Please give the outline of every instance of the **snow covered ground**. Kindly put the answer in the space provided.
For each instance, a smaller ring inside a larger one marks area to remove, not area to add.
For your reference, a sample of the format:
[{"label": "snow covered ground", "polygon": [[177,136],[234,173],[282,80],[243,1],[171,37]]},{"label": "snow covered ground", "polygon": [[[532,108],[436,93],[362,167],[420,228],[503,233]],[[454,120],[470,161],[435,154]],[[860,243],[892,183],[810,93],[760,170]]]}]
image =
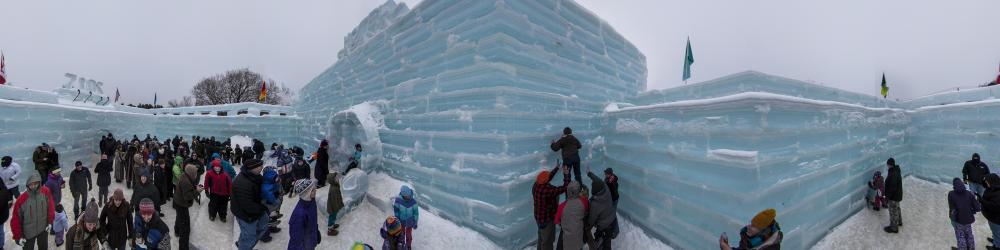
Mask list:
[{"label": "snow covered ground", "polygon": [[[955,235],[948,216],[947,192],[953,189],[950,184],[935,183],[912,177],[905,177],[903,183],[903,200],[900,205],[901,209],[903,226],[898,234],[888,234],[883,231],[883,227],[888,225],[889,217],[888,212],[885,208],[877,212],[869,209],[862,210],[849,218],[835,228],[822,240],[815,245],[812,249],[949,249],[956,244]],[[992,234],[982,213],[976,215],[976,221],[973,227],[977,249],[984,249],[987,244],[986,239]]]}]

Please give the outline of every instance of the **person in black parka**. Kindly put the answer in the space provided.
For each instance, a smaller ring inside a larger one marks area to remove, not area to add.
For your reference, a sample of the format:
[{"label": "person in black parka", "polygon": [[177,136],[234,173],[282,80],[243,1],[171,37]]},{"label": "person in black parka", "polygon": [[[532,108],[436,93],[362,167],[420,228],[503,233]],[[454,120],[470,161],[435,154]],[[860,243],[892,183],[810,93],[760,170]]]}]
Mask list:
[{"label": "person in black parka", "polygon": [[553,140],[550,145],[550,148],[554,151],[561,151],[561,155],[563,160],[563,165],[567,166],[573,170],[573,174],[578,182],[582,181],[580,169],[580,162],[579,151],[582,147],[582,146],[578,139],[572,135],[572,129],[568,127],[564,128],[562,137],[558,140]]},{"label": "person in black parka", "polygon": [[320,144],[320,146],[317,150],[314,156],[310,161],[311,164],[313,160],[316,161],[314,168],[314,176],[316,177],[318,185],[317,188],[321,188],[325,186],[327,182],[326,179],[329,172],[329,155],[327,151],[328,147],[328,140],[323,140]]},{"label": "person in black parka", "polygon": [[888,171],[888,175],[885,181],[885,193],[890,216],[890,225],[883,229],[888,233],[898,233],[898,229],[902,224],[899,203],[902,199],[903,195],[902,182],[902,178],[900,168],[895,162],[893,158],[889,158],[887,161]]}]

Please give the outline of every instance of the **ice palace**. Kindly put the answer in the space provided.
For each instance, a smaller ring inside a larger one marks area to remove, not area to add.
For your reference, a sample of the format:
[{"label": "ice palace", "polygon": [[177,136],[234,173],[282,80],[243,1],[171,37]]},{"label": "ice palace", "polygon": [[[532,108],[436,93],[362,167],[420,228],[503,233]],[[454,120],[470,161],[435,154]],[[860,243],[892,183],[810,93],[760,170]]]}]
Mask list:
[{"label": "ice palace", "polygon": [[[859,238],[851,233],[866,217],[876,230],[888,220],[863,209],[865,184],[875,170],[885,172],[885,159],[894,157],[907,177],[904,187],[914,183],[929,196],[942,197],[948,188],[933,182],[949,183],[970,154],[1000,146],[998,120],[1000,90],[993,87],[945,93],[899,102],[751,71],[738,73],[710,81],[663,90],[646,91],[645,55],[604,21],[572,0],[509,1],[453,0],[425,0],[413,8],[390,1],[376,9],[348,35],[335,63],[298,92],[302,94],[291,107],[249,103],[149,110],[71,100],[76,90],[41,91],[0,85],[0,153],[10,155],[25,168],[30,166],[32,150],[43,141],[56,147],[64,159],[95,165],[99,135],[125,136],[150,134],[163,138],[196,135],[224,138],[241,135],[313,151],[323,138],[332,141],[331,166],[342,166],[354,143],[361,143],[367,151],[361,167],[371,175],[365,202],[344,218],[345,232],[333,239],[325,236],[322,246],[342,250],[358,239],[379,246],[378,227],[388,208],[387,201],[403,182],[413,187],[429,222],[415,236],[419,249],[518,249],[533,246],[537,229],[532,214],[531,186],[539,170],[551,168],[558,156],[547,147],[568,125],[583,143],[582,164],[598,171],[610,166],[621,179],[620,223],[625,231],[615,244],[622,249],[716,249],[722,231],[734,236],[760,209],[775,208],[785,236],[782,244],[786,249],[849,248],[828,237]],[[237,226],[206,222],[195,208],[192,243],[203,248],[231,248]],[[926,245],[919,234],[912,233],[899,246],[950,246],[951,235]],[[910,193],[904,199],[904,218],[927,210],[913,201],[924,193]],[[285,248],[281,238],[258,249]],[[910,219],[911,226],[950,227]],[[985,219],[976,228],[982,234]],[[939,210],[943,197],[932,206]]]}]

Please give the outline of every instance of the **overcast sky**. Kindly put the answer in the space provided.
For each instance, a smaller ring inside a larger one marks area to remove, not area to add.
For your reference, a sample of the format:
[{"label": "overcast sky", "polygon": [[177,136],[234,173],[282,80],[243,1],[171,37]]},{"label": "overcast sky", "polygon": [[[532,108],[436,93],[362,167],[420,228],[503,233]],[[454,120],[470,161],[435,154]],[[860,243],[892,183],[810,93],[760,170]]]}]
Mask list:
[{"label": "overcast sky", "polygon": [[[939,1],[926,0],[750,1],[578,0],[581,4],[611,24],[647,56],[650,88],[667,88],[684,84],[680,81],[685,38],[690,36],[695,54],[692,83],[711,79],[746,70],[753,70],[876,95],[881,75],[885,71],[891,88],[890,97],[909,98],[956,87],[980,85],[997,77],[1000,60],[1000,0]],[[16,85],[43,90],[55,89],[69,81],[63,73],[73,73],[103,82],[106,95],[120,87],[124,102],[152,102],[153,91],[159,93],[160,104],[187,94],[200,78],[237,68],[248,67],[297,90],[336,61],[336,52],[342,47],[343,39],[382,0],[220,1],[25,1],[1,0],[3,25],[0,29],[0,47],[6,56],[8,78]],[[420,0],[404,0],[412,9]]]}]

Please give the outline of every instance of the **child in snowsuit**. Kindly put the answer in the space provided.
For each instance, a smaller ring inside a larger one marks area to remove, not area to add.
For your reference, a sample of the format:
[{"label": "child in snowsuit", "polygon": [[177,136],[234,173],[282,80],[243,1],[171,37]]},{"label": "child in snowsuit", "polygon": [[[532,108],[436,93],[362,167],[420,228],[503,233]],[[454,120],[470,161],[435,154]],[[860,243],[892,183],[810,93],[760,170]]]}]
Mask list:
[{"label": "child in snowsuit", "polygon": [[389,216],[384,223],[380,231],[381,236],[384,240],[382,248],[384,250],[407,250],[411,249],[405,243],[409,239],[403,231],[403,227],[400,221],[394,216]]},{"label": "child in snowsuit", "polygon": [[261,241],[268,242],[273,238],[269,234],[278,232],[281,230],[276,225],[281,222],[277,218],[281,216],[278,216],[282,201],[280,185],[277,171],[274,167],[270,167],[265,167],[263,172],[264,182],[261,186],[264,205],[267,207],[271,218],[268,229],[261,238]]},{"label": "child in snowsuit", "polygon": [[66,230],[69,230],[68,218],[65,212],[64,208],[61,204],[57,204],[55,208],[56,212],[52,227],[52,231],[55,235],[55,242],[57,247],[62,246],[65,240],[64,238]]},{"label": "child in snowsuit", "polygon": [[292,250],[308,250],[315,249],[321,241],[318,220],[317,204],[315,200],[316,190],[315,181],[310,179],[304,179],[295,181],[293,191],[300,198],[293,211],[289,220],[289,231],[290,236],[287,249]]},{"label": "child in snowsuit", "polygon": [[413,191],[410,187],[403,185],[398,197],[394,199],[393,209],[395,217],[398,218],[402,225],[406,239],[405,246],[408,249],[412,248],[412,231],[418,228],[419,208],[413,195]]},{"label": "child in snowsuit", "polygon": [[873,176],[871,181],[868,182],[868,191],[866,197],[866,204],[876,211],[880,211],[881,207],[885,205],[884,186],[884,180],[882,176],[880,171],[876,171]]},{"label": "child in snowsuit", "polygon": [[65,182],[62,177],[60,168],[56,168],[49,173],[47,178],[48,178],[44,185],[49,189],[53,199],[54,204],[61,204],[61,189],[65,186]]}]

